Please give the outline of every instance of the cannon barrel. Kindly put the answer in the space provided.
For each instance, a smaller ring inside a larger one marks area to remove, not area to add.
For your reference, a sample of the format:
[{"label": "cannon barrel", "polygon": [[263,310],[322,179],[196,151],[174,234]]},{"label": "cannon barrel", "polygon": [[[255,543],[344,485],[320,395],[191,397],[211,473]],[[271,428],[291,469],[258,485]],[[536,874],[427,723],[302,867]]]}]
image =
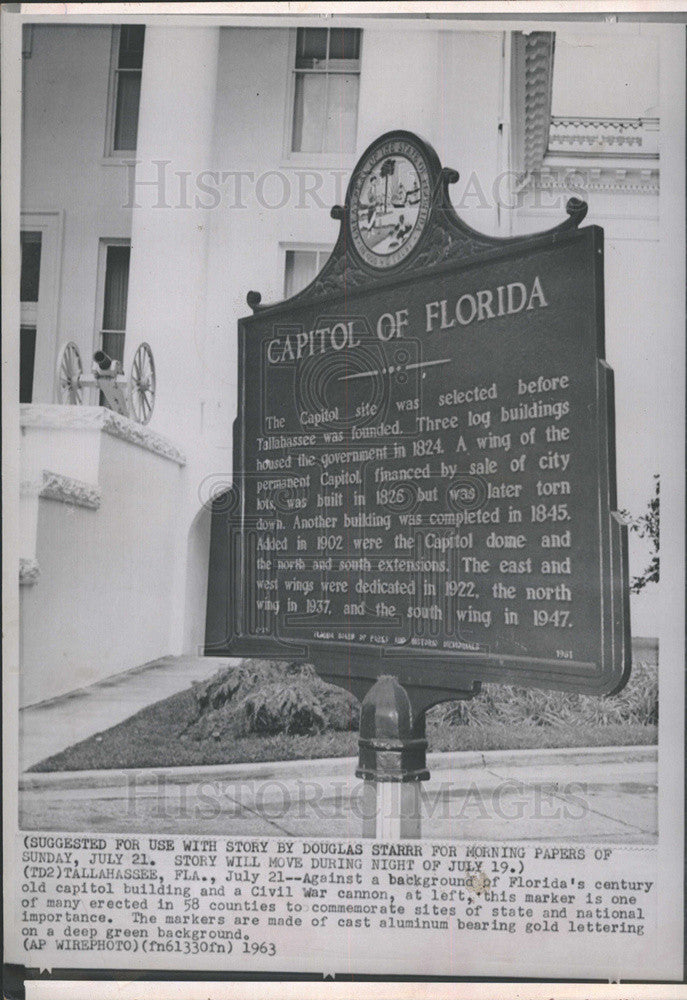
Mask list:
[{"label": "cannon barrel", "polygon": [[113,367],[117,369],[118,362],[110,357],[107,353],[101,350],[97,350],[93,356],[93,362],[101,372],[109,372]]},{"label": "cannon barrel", "polygon": [[101,350],[97,350],[93,356],[93,360],[98,366],[104,370],[107,370],[112,366],[113,360],[107,353]]}]

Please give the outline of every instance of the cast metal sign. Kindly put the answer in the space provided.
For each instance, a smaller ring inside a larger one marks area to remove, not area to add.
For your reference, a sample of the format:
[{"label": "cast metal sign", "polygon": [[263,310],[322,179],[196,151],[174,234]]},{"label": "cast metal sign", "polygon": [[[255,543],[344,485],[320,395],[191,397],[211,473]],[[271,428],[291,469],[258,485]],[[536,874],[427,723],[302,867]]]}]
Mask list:
[{"label": "cast metal sign", "polygon": [[239,322],[239,409],[235,429],[234,488],[215,505],[212,533],[207,653],[306,658],[324,675],[362,694],[379,674],[395,674],[419,707],[472,690],[483,680],[604,694],[619,688],[628,677],[630,652],[625,530],[615,511],[612,372],[603,360],[603,231],[595,226],[579,228],[587,206],[571,200],[566,222],[546,233],[503,240],[472,231],[454,213],[446,190],[456,173],[442,168],[434,151],[413,134],[394,131],[368,148],[352,176],[344,208],[333,211],[341,232],[332,256],[311,285],[285,303],[263,307],[256,292],[248,296],[255,314]]}]

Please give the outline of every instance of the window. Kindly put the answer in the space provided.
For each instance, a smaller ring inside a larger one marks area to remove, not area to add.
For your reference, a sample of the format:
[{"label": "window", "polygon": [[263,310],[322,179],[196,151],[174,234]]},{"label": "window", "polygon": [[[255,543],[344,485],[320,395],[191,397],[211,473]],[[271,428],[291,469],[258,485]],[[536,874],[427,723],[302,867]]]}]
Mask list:
[{"label": "window", "polygon": [[124,241],[104,243],[104,279],[102,285],[102,323],[100,329],[100,348],[112,358],[123,363],[128,293],[130,254],[130,245]]},{"label": "window", "polygon": [[34,369],[35,363],[37,321],[42,243],[42,231],[21,231],[21,245],[20,296],[21,301],[20,314],[20,383],[19,390],[21,403],[31,403],[33,398]]},{"label": "window", "polygon": [[22,303],[37,303],[38,299],[42,242],[42,235],[40,231],[22,231],[20,235],[21,245],[20,297]]},{"label": "window", "polygon": [[318,274],[331,254],[331,247],[317,247],[306,249],[285,249],[285,266],[284,297],[289,298],[296,294],[307,286]]},{"label": "window", "polygon": [[60,343],[75,336],[69,331],[60,331],[58,322],[60,277],[62,254],[62,211],[34,212],[21,211],[20,216],[20,255],[19,294],[20,298],[19,335],[19,379],[20,401],[24,403],[51,403],[55,401],[55,365]]},{"label": "window", "polygon": [[339,28],[297,28],[294,65],[293,114],[290,151],[300,153],[355,152],[359,95],[361,31],[357,29]]},{"label": "window", "polygon": [[122,25],[114,29],[113,41],[107,150],[107,155],[136,152],[137,136],[143,56],[145,25]]}]

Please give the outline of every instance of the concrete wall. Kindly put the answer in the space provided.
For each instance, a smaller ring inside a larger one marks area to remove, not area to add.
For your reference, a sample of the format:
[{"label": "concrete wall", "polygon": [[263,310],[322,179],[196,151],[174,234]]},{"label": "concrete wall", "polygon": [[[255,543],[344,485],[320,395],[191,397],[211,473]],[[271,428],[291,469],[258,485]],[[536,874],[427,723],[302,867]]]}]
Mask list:
[{"label": "concrete wall", "polygon": [[[173,449],[164,455],[165,443],[152,434],[137,433],[139,444],[129,438],[130,423],[93,407],[79,426],[77,408],[47,407],[37,415],[37,408],[30,407],[24,434],[34,440],[24,453],[33,457],[22,474],[26,483],[34,470],[41,467],[61,476],[57,488],[38,490],[34,552],[21,554],[38,562],[39,575],[35,584],[21,587],[21,704],[30,704],[91,683],[169,653],[173,604],[174,566],[178,543],[177,515],[185,471]],[[58,461],[60,450],[75,457],[69,466]],[[61,449],[52,447],[57,436],[61,439]],[[60,419],[66,412],[67,420],[60,425]]]}]

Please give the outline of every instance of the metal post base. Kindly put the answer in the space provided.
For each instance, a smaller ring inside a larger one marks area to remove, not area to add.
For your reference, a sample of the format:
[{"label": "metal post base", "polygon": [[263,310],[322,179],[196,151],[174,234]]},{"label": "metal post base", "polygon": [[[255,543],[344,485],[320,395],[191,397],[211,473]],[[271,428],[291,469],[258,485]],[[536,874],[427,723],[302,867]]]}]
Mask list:
[{"label": "metal post base", "polygon": [[393,842],[403,839],[420,839],[422,834],[422,805],[419,782],[380,782],[365,780],[363,784],[362,807],[362,838],[374,839],[387,842]]},{"label": "metal post base", "polygon": [[365,779],[363,793],[363,836],[381,839],[419,838],[421,833],[419,782],[430,779],[426,764],[427,741],[424,737],[424,714],[415,723],[414,733],[411,703],[407,693],[395,677],[384,675],[379,677],[362,702],[359,743],[359,761],[355,776]]}]

